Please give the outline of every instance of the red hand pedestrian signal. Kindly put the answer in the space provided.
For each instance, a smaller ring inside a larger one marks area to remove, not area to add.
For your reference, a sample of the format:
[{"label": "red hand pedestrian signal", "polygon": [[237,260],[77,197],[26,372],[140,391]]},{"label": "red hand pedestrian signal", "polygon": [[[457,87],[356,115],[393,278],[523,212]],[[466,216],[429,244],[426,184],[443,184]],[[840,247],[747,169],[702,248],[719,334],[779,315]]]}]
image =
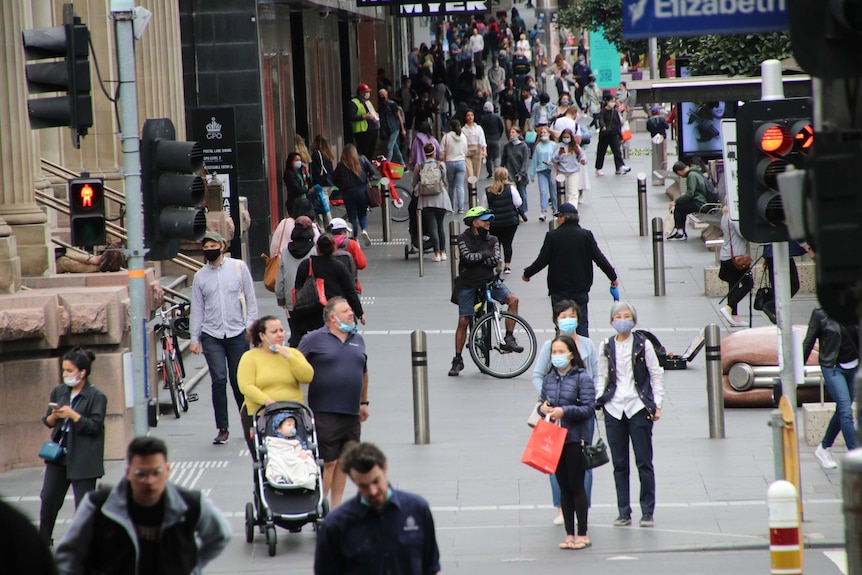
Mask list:
[{"label": "red hand pedestrian signal", "polygon": [[104,180],[93,178],[87,179],[74,179],[69,182],[70,226],[72,244],[79,247],[89,247],[106,244],[106,225],[104,195]]},{"label": "red hand pedestrian signal", "polygon": [[93,188],[88,184],[81,189],[79,193],[80,195],[79,200],[81,207],[92,208],[93,204]]}]

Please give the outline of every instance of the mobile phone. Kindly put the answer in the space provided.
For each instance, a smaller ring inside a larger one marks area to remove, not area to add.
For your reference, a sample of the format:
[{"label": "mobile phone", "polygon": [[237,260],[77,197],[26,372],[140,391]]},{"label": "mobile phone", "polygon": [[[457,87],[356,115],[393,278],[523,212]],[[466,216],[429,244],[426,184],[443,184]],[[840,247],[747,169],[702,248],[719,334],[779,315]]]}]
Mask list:
[{"label": "mobile phone", "polygon": [[58,403],[54,402],[49,402],[48,406],[52,409],[57,409],[61,406]]}]

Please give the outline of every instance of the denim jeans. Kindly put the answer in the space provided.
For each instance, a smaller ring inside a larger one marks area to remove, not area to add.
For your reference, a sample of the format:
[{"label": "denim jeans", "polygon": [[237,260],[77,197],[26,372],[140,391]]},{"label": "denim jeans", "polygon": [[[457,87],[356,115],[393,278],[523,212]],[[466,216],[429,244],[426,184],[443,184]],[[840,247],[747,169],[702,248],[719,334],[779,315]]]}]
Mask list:
[{"label": "denim jeans", "polygon": [[653,462],[652,431],[653,423],[647,416],[647,409],[642,409],[630,418],[623,415],[622,419],[616,419],[605,410],[604,412],[607,437],[613,465],[619,515],[630,517],[632,512],[630,501],[629,472],[629,443],[631,443],[640,480],[640,507],[643,515],[653,515],[655,507],[655,480]]},{"label": "denim jeans", "polygon": [[528,210],[527,189],[528,179],[525,177],[515,183],[520,196],[522,200],[522,204],[517,210],[522,214],[526,214]]},{"label": "denim jeans", "polygon": [[366,230],[368,227],[368,213],[367,194],[366,189],[363,187],[343,191],[342,195],[348,219],[353,229],[353,237],[357,238],[361,230]]},{"label": "denim jeans", "polygon": [[446,161],[446,169],[448,190],[453,210],[463,210],[464,206],[465,189],[464,188],[466,176],[466,163],[463,159],[456,161]]},{"label": "denim jeans", "polygon": [[[555,474],[550,474],[549,477],[551,486],[553,506],[556,508],[561,508],[561,501],[560,488]],[[587,507],[591,508],[591,492],[593,480],[593,472],[591,468],[585,471],[584,487],[587,499]],[[592,419],[588,424],[589,429],[588,432],[591,444],[594,431],[595,423],[596,419]]]},{"label": "denim jeans", "polygon": [[237,368],[242,355],[250,348],[245,332],[236,336],[220,339],[211,336],[205,333],[201,334],[201,347],[207,363],[212,383],[212,400],[217,429],[229,429],[229,424],[226,389],[229,376],[230,382],[237,408],[240,410],[245,398],[239,390],[237,379]]},{"label": "denim jeans", "polygon": [[540,197],[540,210],[543,212],[547,211],[549,203],[552,207],[552,211],[556,213],[557,207],[557,200],[555,188],[552,193],[551,176],[551,170],[544,170],[542,171],[537,171],[536,174]]},{"label": "denim jeans", "polygon": [[398,145],[398,138],[400,134],[400,131],[396,130],[388,136],[386,147],[386,157],[392,162],[404,165],[405,163],[399,146]]},{"label": "denim jeans", "polygon": [[857,445],[852,411],[853,393],[853,380],[856,369],[846,369],[838,367],[830,368],[821,366],[821,370],[827,390],[832,398],[836,403],[836,410],[829,422],[821,443],[824,448],[828,448],[832,446],[840,431],[843,434],[848,450],[855,449]]}]

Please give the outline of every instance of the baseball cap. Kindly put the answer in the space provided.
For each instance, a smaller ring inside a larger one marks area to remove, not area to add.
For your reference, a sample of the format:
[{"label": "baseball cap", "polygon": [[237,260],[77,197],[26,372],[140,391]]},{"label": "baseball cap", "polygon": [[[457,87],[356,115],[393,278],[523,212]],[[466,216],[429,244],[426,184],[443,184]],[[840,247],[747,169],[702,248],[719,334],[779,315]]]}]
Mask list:
[{"label": "baseball cap", "polygon": [[569,213],[577,214],[578,212],[577,208],[573,204],[569,203],[563,203],[554,215],[555,217],[558,216]]},{"label": "baseball cap", "polygon": [[330,230],[345,230],[349,231],[350,228],[346,221],[342,218],[333,218],[329,225]]},{"label": "baseball cap", "polygon": [[312,228],[313,224],[312,220],[307,216],[301,216],[296,218],[295,222],[296,226],[303,228],[308,229]]},{"label": "baseball cap", "polygon": [[208,241],[215,241],[224,245],[228,242],[218,232],[212,231],[207,231],[204,235],[200,243],[204,243]]}]

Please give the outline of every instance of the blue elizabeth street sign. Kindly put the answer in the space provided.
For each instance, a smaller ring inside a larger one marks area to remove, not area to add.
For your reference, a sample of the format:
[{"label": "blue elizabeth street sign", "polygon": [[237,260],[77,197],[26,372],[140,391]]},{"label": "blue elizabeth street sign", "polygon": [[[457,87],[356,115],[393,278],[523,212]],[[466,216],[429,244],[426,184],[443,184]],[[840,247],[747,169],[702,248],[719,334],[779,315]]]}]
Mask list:
[{"label": "blue elizabeth street sign", "polygon": [[640,39],[652,37],[668,37],[756,33],[781,31],[789,29],[789,19],[787,5],[788,0],[623,0],[623,30],[625,39]]}]

